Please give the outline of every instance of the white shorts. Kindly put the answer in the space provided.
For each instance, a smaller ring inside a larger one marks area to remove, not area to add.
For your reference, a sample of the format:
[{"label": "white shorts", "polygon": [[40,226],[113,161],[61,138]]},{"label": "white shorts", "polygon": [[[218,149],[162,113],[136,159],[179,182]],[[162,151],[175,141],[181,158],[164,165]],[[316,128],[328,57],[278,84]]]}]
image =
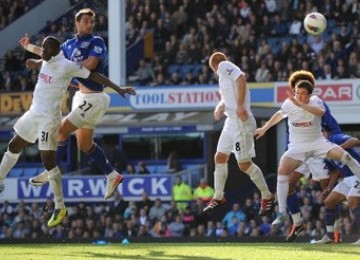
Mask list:
[{"label": "white shorts", "polygon": [[73,98],[72,105],[72,111],[68,114],[66,118],[68,118],[70,122],[78,128],[83,128],[94,129],[95,127],[101,119],[101,118],[106,112],[109,106],[110,102],[110,98],[108,94],[102,92],[96,93],[87,93],[87,94],[77,91]]},{"label": "white shorts", "polygon": [[30,143],[35,143],[38,139],[38,144],[39,150],[46,151],[50,150],[55,151],[57,150],[58,140],[58,133],[61,122],[61,115],[57,118],[40,116],[35,114],[30,110],[18,119],[18,120],[13,127],[17,135],[26,141]]},{"label": "white shorts", "polygon": [[360,197],[360,180],[355,176],[351,176],[344,178],[342,181],[337,184],[333,190],[334,191],[344,195],[344,196],[349,197]]},{"label": "white shorts", "polygon": [[312,157],[317,158],[326,158],[328,151],[336,147],[338,147],[339,146],[329,141],[324,137],[319,138],[319,139],[312,143],[306,143],[302,144],[297,143],[297,144],[290,143],[289,145],[289,149],[284,153],[282,157],[289,157],[295,160],[303,162],[303,163],[308,159]]},{"label": "white shorts", "polygon": [[222,153],[229,154],[233,152],[238,162],[248,161],[255,156],[254,137],[254,132],[256,128],[256,122],[254,117],[251,115],[247,121],[243,122],[239,119],[234,119],[228,118],[226,119],[220,136],[218,141],[217,150]]},{"label": "white shorts", "polygon": [[312,175],[312,179],[318,181],[326,179],[329,179],[329,171],[326,164],[322,158],[309,158],[305,163],[298,167],[295,171],[303,175],[305,176],[303,177],[309,178],[311,173]]}]

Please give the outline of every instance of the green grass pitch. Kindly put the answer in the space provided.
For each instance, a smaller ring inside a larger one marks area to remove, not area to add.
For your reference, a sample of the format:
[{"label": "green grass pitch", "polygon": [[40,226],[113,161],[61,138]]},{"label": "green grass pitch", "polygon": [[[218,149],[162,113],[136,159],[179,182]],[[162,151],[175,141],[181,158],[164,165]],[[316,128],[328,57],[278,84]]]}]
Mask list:
[{"label": "green grass pitch", "polygon": [[58,243],[60,244],[0,244],[1,260],[10,259],[10,260],[47,259],[104,259],[155,260],[179,260],[184,259],[188,260],[193,259],[198,260],[207,259],[211,260],[222,259],[226,260],[235,259],[249,259],[253,260],[262,259],[280,259],[293,260],[297,259],[306,260],[314,260],[318,259],[325,260],[340,259],[345,260],[356,259],[360,260],[360,246],[348,244],[342,244],[314,245],[302,243],[293,243],[289,244],[281,243],[133,243],[127,244],[115,243],[103,245]]}]

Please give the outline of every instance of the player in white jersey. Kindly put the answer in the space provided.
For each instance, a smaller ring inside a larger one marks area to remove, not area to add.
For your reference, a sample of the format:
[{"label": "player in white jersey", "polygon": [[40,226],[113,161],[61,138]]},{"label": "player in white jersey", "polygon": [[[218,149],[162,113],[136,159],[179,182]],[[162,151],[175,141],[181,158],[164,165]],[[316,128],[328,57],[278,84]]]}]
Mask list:
[{"label": "player in white jersey", "polygon": [[37,82],[34,91],[32,104],[29,110],[18,120],[14,126],[15,134],[9,143],[8,148],[3,157],[0,166],[0,183],[2,188],[0,192],[3,190],[3,182],[9,172],[14,166],[20,156],[22,150],[31,143],[35,143],[38,139],[38,146],[40,151],[43,164],[48,174],[49,183],[54,195],[55,209],[48,223],[48,227],[53,227],[61,223],[62,219],[66,216],[67,212],[64,201],[62,187],[61,174],[60,170],[56,164],[56,155],[58,131],[62,120],[60,105],[63,96],[70,82],[73,77],[87,78],[95,82],[109,86],[115,89],[122,95],[129,92],[127,89],[121,89],[107,78],[100,74],[91,72],[82,66],[66,59],[60,50],[60,43],[58,39],[54,37],[46,37],[42,44],[41,60],[36,60],[30,59],[25,62],[29,69],[35,69],[41,64]]},{"label": "player in white jersey", "polygon": [[220,52],[216,52],[211,55],[209,62],[211,69],[219,76],[219,91],[221,95],[221,100],[215,109],[214,114],[215,120],[219,120],[226,114],[226,119],[218,142],[217,149],[214,159],[215,164],[214,179],[214,184],[215,192],[214,196],[207,206],[203,211],[210,212],[224,205],[226,202],[224,195],[224,188],[228,173],[228,161],[230,153],[234,153],[241,171],[246,173],[260,190],[262,198],[261,208],[259,214],[264,215],[273,209],[274,197],[268,187],[261,170],[252,160],[255,155],[254,140],[253,135],[256,128],[256,121],[250,109],[250,92],[246,83],[245,73],[237,66],[228,60],[226,56]]},{"label": "player in white jersey", "polygon": [[[302,176],[308,179],[311,177],[313,181],[318,181],[323,192],[321,197],[325,198],[336,183],[339,175],[339,171],[329,171],[328,166],[328,160],[321,158],[311,158],[300,166],[293,172],[289,175],[289,191],[287,201],[288,210],[291,214],[293,225],[290,232],[286,238],[287,243],[294,241],[304,228],[303,220],[300,211],[300,203],[296,191],[296,186]],[[311,72],[302,70],[300,70],[293,73],[292,74],[288,81],[290,87],[293,92],[297,82],[301,80],[308,80],[313,85],[315,85],[315,78]],[[340,129],[336,120],[332,116],[328,107],[324,104],[326,111],[322,119],[322,123],[333,127],[336,131],[337,134]],[[340,240],[339,223],[337,221],[336,226],[337,230],[336,235],[337,240]]]},{"label": "player in white jersey", "polygon": [[277,218],[273,221],[272,225],[278,225],[284,222],[287,218],[286,203],[289,187],[289,174],[311,157],[326,158],[342,162],[348,166],[356,176],[360,177],[360,164],[343,149],[339,146],[330,142],[322,135],[321,128],[321,118],[325,112],[322,100],[316,96],[312,94],[314,86],[309,80],[301,80],[296,83],[294,92],[288,91],[288,97],[283,104],[280,110],[275,113],[263,127],[256,129],[255,134],[256,138],[260,138],[273,126],[277,124],[285,118],[288,117],[289,134],[290,132],[288,149],[281,157],[278,168],[277,193],[277,198],[279,206],[279,212]]}]

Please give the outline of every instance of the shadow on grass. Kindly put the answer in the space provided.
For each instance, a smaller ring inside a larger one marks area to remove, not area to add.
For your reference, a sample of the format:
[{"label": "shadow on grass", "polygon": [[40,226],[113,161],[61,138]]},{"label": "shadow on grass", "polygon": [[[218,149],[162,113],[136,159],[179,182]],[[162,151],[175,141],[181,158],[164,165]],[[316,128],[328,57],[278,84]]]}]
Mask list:
[{"label": "shadow on grass", "polygon": [[[150,251],[144,254],[124,254],[123,252],[115,255],[115,254],[109,255],[111,254],[98,253],[90,252],[88,253],[90,258],[96,258],[94,259],[105,258],[123,259],[136,260],[140,259],[151,260],[163,260],[161,259],[168,260],[216,260],[220,259],[220,258],[216,258],[204,256],[185,255],[169,254],[162,250],[150,250]],[[233,258],[221,258],[223,260],[230,260]]]},{"label": "shadow on grass", "polygon": [[[282,247],[284,251],[285,250],[292,251],[306,251],[310,252],[312,251],[316,252],[333,253],[359,256],[360,251],[360,247],[346,243],[347,244],[313,244],[307,243],[309,244],[299,243],[292,243],[280,244],[274,243],[272,244],[263,244],[259,245],[263,249],[273,250],[275,246],[276,247]],[[239,244],[240,248],[242,245],[246,246],[245,244]]]}]

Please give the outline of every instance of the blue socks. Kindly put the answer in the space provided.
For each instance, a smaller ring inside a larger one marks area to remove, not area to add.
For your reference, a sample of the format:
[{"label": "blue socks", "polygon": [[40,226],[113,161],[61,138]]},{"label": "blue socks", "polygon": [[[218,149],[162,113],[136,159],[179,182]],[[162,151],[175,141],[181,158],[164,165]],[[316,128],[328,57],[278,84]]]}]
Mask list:
[{"label": "blue socks", "polygon": [[356,208],[351,210],[351,211],[354,216],[355,222],[359,231],[360,231],[360,207],[358,207]]},{"label": "blue socks", "polygon": [[299,204],[299,200],[296,192],[292,193],[294,194],[288,196],[287,199],[287,205],[289,210],[291,214],[295,214],[299,212],[300,212]]},{"label": "blue socks", "polygon": [[333,226],[335,222],[336,216],[336,209],[332,209],[326,208],[325,213],[325,221],[327,226]]},{"label": "blue socks", "polygon": [[59,164],[63,159],[66,153],[68,147],[69,141],[70,140],[64,140],[66,141],[59,142],[58,145],[57,149],[56,158],[57,165],[59,165]]},{"label": "blue socks", "polygon": [[107,158],[104,152],[101,147],[100,147],[96,144],[95,143],[91,150],[87,153],[86,154],[89,158],[90,161],[95,164],[98,168],[102,170],[103,173],[107,175],[111,173],[114,170]]}]

